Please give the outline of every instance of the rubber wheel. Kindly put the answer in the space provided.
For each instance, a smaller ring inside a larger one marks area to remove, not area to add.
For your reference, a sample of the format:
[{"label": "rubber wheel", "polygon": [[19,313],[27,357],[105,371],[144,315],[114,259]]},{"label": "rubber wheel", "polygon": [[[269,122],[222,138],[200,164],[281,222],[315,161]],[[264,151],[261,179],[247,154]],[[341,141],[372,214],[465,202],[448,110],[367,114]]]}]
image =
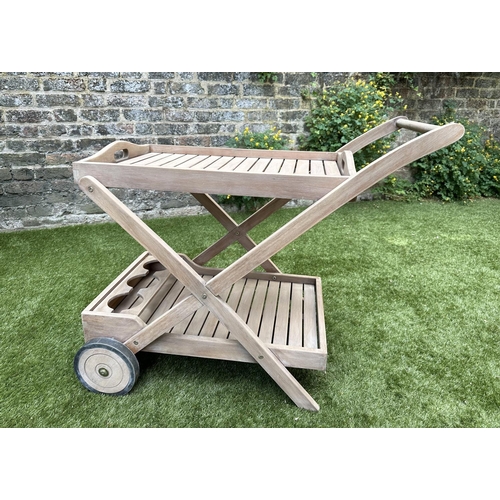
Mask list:
[{"label": "rubber wheel", "polygon": [[74,370],[82,385],[92,392],[116,395],[127,394],[133,387],[139,374],[139,364],[135,355],[123,343],[111,338],[96,338],[89,341],[79,349],[74,359]]}]

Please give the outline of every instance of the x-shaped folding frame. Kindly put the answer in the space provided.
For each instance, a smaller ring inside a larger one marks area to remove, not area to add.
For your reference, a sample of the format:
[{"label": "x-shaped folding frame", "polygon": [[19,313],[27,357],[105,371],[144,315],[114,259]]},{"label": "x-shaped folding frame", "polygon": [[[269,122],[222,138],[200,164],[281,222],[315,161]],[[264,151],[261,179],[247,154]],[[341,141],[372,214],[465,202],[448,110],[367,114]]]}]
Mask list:
[{"label": "x-shaped folding frame", "polygon": [[[202,266],[235,242],[239,242],[248,252],[257,245],[247,233],[285,205],[290,200],[277,198],[270,201],[240,224],[239,224],[225,211],[221,207],[212,197],[206,194],[191,193],[221,224],[228,231],[228,233],[192,260],[197,264]],[[267,259],[261,265],[265,271],[275,273],[282,273],[271,260]]]}]

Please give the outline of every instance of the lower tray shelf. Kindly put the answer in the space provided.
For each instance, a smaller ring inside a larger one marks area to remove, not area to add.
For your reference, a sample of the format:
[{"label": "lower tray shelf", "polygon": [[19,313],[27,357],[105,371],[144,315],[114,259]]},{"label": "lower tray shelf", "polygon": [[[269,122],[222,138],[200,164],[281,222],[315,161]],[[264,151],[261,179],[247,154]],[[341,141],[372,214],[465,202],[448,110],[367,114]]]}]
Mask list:
[{"label": "lower tray shelf", "polygon": [[[320,278],[285,274],[250,273],[223,292],[220,296],[249,326],[286,366],[322,370],[326,368],[327,349]],[[121,274],[82,312],[85,340],[101,336],[111,337],[124,342],[189,295],[189,291],[152,256],[146,251]],[[198,310],[146,347],[143,351],[249,362],[256,362],[239,343],[231,337],[231,332],[203,305]],[[219,269],[201,267],[184,257],[206,282],[218,273]]]}]

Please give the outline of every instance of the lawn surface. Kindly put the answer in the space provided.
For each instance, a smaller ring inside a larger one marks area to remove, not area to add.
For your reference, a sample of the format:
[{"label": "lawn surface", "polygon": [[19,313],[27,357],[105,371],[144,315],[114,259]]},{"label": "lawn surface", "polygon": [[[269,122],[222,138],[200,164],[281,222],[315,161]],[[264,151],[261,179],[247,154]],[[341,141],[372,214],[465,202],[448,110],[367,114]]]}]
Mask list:
[{"label": "lawn surface", "polygon": [[[83,343],[80,315],[89,302],[123,270],[143,249],[114,223],[0,234],[0,271],[3,283],[0,292],[0,427],[167,427],[171,428],[298,427],[360,428],[373,427],[500,427],[500,311],[500,200],[482,200],[467,204],[375,202],[348,203],[276,255],[273,260],[285,272],[322,277],[328,347],[327,372],[290,370],[322,408],[317,414],[297,408],[259,365],[142,353],[138,355],[142,372],[130,395],[117,397],[94,394],[83,389],[73,371],[73,357]],[[147,222],[176,250],[193,257],[224,233],[222,228],[208,215]],[[301,209],[285,209],[250,234],[259,241],[296,215]],[[215,265],[225,266],[242,253],[235,245],[216,260]]]}]

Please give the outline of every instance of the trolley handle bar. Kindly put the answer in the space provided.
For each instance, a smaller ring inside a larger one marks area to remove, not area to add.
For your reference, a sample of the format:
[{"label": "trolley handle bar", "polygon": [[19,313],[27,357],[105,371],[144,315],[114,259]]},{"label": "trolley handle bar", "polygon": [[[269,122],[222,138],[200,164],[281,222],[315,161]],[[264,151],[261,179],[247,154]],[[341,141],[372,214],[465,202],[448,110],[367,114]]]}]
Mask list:
[{"label": "trolley handle bar", "polygon": [[397,128],[402,128],[414,131],[420,133],[425,133],[440,127],[439,125],[436,125],[410,120],[403,118],[399,118],[396,122]]}]

